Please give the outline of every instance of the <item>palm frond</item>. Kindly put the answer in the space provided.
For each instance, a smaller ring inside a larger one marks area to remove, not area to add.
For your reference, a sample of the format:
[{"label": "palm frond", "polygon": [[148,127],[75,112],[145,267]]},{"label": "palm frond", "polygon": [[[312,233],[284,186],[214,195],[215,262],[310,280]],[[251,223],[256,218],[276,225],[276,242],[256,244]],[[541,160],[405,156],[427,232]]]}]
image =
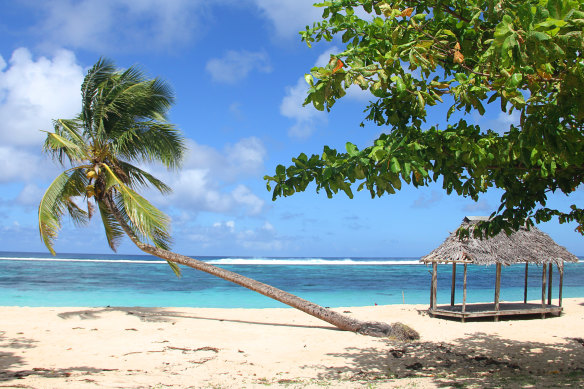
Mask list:
[{"label": "palm frond", "polygon": [[99,101],[98,97],[101,91],[101,86],[117,71],[112,61],[101,57],[96,64],[89,70],[81,86],[82,102],[82,115],[85,125],[85,131],[91,133],[93,129],[93,119],[96,102]]},{"label": "palm frond", "polygon": [[87,220],[87,213],[82,210],[73,203],[72,198],[83,195],[84,193],[87,180],[81,168],[77,168],[62,173],[51,183],[45,192],[40,202],[38,211],[39,223],[39,230],[42,240],[51,253],[55,255],[53,245],[56,238],[61,227],[61,222],[65,213],[68,212],[76,223],[82,223]]},{"label": "palm frond", "polygon": [[[106,205],[100,202],[100,212],[102,212],[102,217],[108,238],[108,242],[112,250],[116,251],[117,245],[119,241],[123,236],[124,232],[122,227]],[[114,201],[108,202],[115,207],[116,214],[121,218],[123,222],[130,230],[132,235],[137,239],[144,242],[144,235],[141,229],[137,227],[128,214],[126,206],[127,202],[119,192],[114,195]],[[179,265],[167,259],[166,260],[171,269],[177,277],[181,278],[181,271]],[[164,248],[164,245],[157,244],[157,247]]]},{"label": "palm frond", "polygon": [[155,117],[151,114],[148,116],[158,120],[162,117],[166,122],[166,114],[171,106],[174,102],[174,93],[171,88],[169,84],[158,78],[151,81],[150,90],[151,95],[150,99],[151,112],[154,112],[161,116],[159,118]]},{"label": "palm frond", "polygon": [[176,276],[179,278],[181,277],[181,272],[180,267],[176,263],[166,259],[167,262],[170,267]]},{"label": "palm frond", "polygon": [[153,176],[149,173],[133,165],[122,161],[117,161],[117,163],[120,167],[125,173],[129,180],[129,186],[135,189],[143,187],[144,188],[148,187],[151,185],[161,192],[163,194],[168,194],[172,192],[172,189],[160,180]]},{"label": "palm frond", "polygon": [[104,169],[106,177],[108,192],[113,194],[115,205],[118,210],[123,213],[125,218],[127,217],[129,225],[140,241],[150,241],[157,247],[165,249],[169,249],[171,241],[169,230],[170,220],[168,216],[158,209],[145,199],[122,182],[115,174],[110,167],[104,164]]},{"label": "palm frond", "polygon": [[43,147],[43,151],[49,154],[60,163],[63,164],[64,157],[67,157],[70,163],[77,163],[89,159],[85,140],[79,134],[75,128],[77,123],[73,120],[65,120],[59,119],[54,122],[54,126],[55,132],[52,133],[48,132]]},{"label": "palm frond", "polygon": [[131,220],[132,224],[142,237],[142,239],[150,241],[157,247],[168,250],[170,248],[171,240],[169,230],[170,220],[167,215],[155,207],[144,198],[126,186],[122,185],[116,199],[118,208],[123,206],[128,217]]},{"label": "palm frond", "polygon": [[105,232],[108,244],[113,251],[117,251],[117,248],[124,235],[124,231],[106,205],[99,201],[97,202]]},{"label": "palm frond", "polygon": [[83,209],[78,206],[75,202],[73,198],[69,198],[64,201],[67,211],[67,212],[76,226],[83,226],[88,224],[90,217],[90,212]]},{"label": "palm frond", "polygon": [[182,163],[186,149],[184,145],[184,138],[178,129],[173,124],[150,121],[144,121],[136,123],[126,131],[116,138],[116,141],[112,145],[113,149],[122,156],[130,160],[145,160],[151,162],[159,162],[169,169],[179,168]]}]

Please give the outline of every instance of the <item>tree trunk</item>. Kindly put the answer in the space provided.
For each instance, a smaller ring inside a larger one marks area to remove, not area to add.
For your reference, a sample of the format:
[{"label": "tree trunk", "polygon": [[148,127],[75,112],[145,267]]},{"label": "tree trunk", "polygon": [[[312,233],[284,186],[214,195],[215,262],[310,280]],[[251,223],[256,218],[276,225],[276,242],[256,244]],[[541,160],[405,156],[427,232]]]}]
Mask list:
[{"label": "tree trunk", "polygon": [[419,339],[419,334],[414,330],[400,323],[389,324],[378,322],[363,322],[331,310],[274,287],[219,267],[179,254],[168,251],[142,242],[136,237],[120,215],[116,207],[108,199],[104,199],[106,204],[126,233],[137,247],[144,252],[175,263],[180,264],[205,272],[234,283],[290,306],[329,323],[342,330],[350,331],[366,335],[378,337],[393,337],[403,340]]}]

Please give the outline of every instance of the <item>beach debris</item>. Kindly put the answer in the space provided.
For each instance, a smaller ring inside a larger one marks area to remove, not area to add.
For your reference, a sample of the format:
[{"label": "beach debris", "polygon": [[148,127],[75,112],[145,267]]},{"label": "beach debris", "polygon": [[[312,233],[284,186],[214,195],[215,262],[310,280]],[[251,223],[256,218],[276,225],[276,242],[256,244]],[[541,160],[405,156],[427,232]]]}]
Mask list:
[{"label": "beach debris", "polygon": [[[217,357],[216,356],[215,354],[218,354],[219,350],[218,348],[209,346],[206,346],[202,347],[190,350],[190,351],[195,352],[210,352],[215,353],[210,355],[208,353],[207,356],[203,357],[198,360],[191,360],[187,361],[190,363],[197,364],[202,364],[207,362]],[[185,353],[187,352],[182,352]]]},{"label": "beach debris", "polygon": [[584,346],[584,339],[582,338],[570,338],[570,339],[575,341],[579,343],[583,346]]},{"label": "beach debris", "polygon": [[417,340],[421,337],[418,332],[410,327],[400,322],[396,322],[391,324],[390,328],[391,328],[390,332],[388,335],[392,340],[396,340],[404,342],[409,341]]},{"label": "beach debris", "polygon": [[[0,371],[0,382],[11,379],[23,379],[29,376],[34,375],[40,376],[48,378],[71,377],[73,372],[62,369],[48,368],[39,367],[35,367],[29,370],[7,371]],[[91,371],[87,370],[88,371],[76,368],[72,368],[80,372],[83,371],[84,374],[90,374],[98,372],[111,371],[118,371],[118,369],[96,369],[92,368]],[[8,387],[17,387],[12,385]],[[28,388],[31,386],[25,386]]]}]

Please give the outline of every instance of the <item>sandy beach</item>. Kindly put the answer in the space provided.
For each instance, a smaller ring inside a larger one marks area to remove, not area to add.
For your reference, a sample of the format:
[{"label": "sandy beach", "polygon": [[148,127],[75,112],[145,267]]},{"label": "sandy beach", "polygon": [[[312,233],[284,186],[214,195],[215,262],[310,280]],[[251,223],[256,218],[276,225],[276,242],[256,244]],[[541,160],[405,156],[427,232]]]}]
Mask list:
[{"label": "sandy beach", "polygon": [[461,322],[428,317],[425,305],[400,305],[342,308],[336,309],[363,320],[393,322],[400,321],[419,331],[421,340],[410,343],[401,343],[337,330],[326,323],[293,309],[119,308],[46,308],[0,307],[0,387],[23,388],[236,388],[279,387],[293,388],[316,387],[355,388],[514,387],[582,387],[584,380],[584,299],[565,299],[563,316],[544,319]]}]

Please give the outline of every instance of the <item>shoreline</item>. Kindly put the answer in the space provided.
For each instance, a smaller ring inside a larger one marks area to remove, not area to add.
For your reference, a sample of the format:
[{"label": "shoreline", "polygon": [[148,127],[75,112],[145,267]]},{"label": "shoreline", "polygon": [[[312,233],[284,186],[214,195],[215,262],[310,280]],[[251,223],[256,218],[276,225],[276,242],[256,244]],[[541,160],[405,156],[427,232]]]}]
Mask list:
[{"label": "shoreline", "polygon": [[463,384],[472,387],[496,386],[519,387],[580,386],[584,384],[584,298],[565,298],[563,316],[544,319],[492,320],[471,321],[466,323],[429,317],[426,313],[427,304],[333,308],[361,320],[405,323],[418,331],[422,339],[411,343],[399,343],[338,330],[326,323],[292,308],[209,308],[79,307],[0,307],[0,386],[79,388],[114,387],[134,388],[237,387],[277,387],[300,388],[327,385],[350,388],[371,385],[377,388],[407,387],[430,388]]}]

